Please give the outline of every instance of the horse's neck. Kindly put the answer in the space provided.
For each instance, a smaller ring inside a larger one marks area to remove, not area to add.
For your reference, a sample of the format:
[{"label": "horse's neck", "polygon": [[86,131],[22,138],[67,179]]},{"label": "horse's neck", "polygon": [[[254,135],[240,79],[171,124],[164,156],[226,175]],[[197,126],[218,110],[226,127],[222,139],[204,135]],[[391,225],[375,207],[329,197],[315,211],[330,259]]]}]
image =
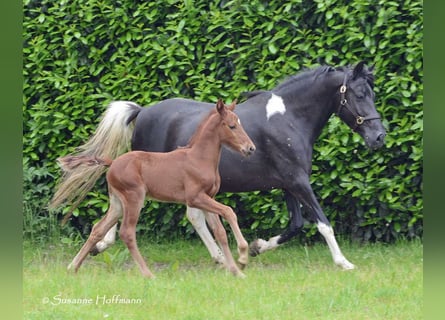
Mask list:
[{"label": "horse's neck", "polygon": [[305,131],[305,135],[309,140],[312,145],[315,142],[321,133],[322,130],[335,110],[336,101],[335,96],[335,89],[328,89],[327,87],[319,86],[323,88],[323,91],[317,91],[313,88],[316,86],[311,86],[303,90],[295,91],[285,90],[276,93],[284,97],[289,103],[289,111],[295,118],[295,123],[301,123],[302,118],[305,124],[300,128],[295,128],[298,130],[300,129]]}]

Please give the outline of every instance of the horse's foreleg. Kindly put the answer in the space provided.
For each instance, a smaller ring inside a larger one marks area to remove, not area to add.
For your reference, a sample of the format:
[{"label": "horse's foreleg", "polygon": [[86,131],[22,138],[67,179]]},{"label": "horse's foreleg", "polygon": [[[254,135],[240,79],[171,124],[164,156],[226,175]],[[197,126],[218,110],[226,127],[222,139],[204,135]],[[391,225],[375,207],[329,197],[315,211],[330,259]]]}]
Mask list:
[{"label": "horse's foreleg", "polygon": [[77,271],[88,254],[89,252],[93,250],[98,242],[103,239],[107,232],[116,224],[118,220],[121,215],[121,207],[119,199],[112,195],[110,195],[110,207],[108,211],[104,217],[97,223],[93,227],[89,237],[83,246],[69,265],[67,270],[72,270]]},{"label": "horse's foreleg", "polygon": [[316,199],[315,195],[311,187],[308,179],[301,182],[297,185],[298,191],[294,194],[299,194],[300,196],[299,200],[303,203],[306,209],[309,213],[309,219],[317,223],[317,227],[320,233],[322,234],[326,241],[330,250],[334,263],[339,266],[345,270],[350,270],[356,267],[346,259],[341,251],[335,238],[333,229],[329,222],[329,221],[323,212],[320,205]]},{"label": "horse's foreleg", "polygon": [[317,223],[317,227],[319,231],[324,237],[327,243],[329,248],[335,264],[339,266],[345,270],[350,270],[355,268],[354,264],[353,264],[347,260],[341,251],[336,240],[332,226],[323,222],[319,221]]},{"label": "horse's foreleg", "polygon": [[217,244],[215,240],[209,231],[206,224],[206,217],[207,221],[213,230],[212,224],[214,223],[213,219],[218,217],[212,214],[206,215],[200,210],[195,208],[187,207],[187,217],[202,240],[207,248],[212,258],[216,263],[224,265],[226,261],[225,257],[220,248]]}]

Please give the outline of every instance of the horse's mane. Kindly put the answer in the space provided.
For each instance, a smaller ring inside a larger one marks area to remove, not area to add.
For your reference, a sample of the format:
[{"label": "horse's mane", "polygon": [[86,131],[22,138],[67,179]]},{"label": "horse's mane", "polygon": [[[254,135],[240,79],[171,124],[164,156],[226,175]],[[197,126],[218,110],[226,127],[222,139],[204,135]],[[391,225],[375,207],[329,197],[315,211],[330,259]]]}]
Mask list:
[{"label": "horse's mane", "polygon": [[[325,65],[309,69],[305,69],[297,74],[287,78],[273,89],[276,90],[282,89],[298,81],[306,81],[309,79],[313,78],[314,80],[318,77],[323,75],[328,72],[336,70],[346,72],[352,72],[354,66],[342,66],[336,67]],[[362,70],[362,73],[369,85],[373,88],[374,86],[374,76],[372,72],[366,67]]]},{"label": "horse's mane", "polygon": [[296,83],[294,82],[306,81],[313,78],[314,79],[332,69],[332,67],[328,66],[319,66],[321,67],[312,68],[308,69],[308,68],[304,69],[300,72],[294,75],[288,77],[274,88],[274,90],[279,90],[284,88],[290,85]]},{"label": "horse's mane", "polygon": [[[288,77],[280,83],[274,88],[271,90],[279,90],[284,88],[290,85],[294,85],[296,81],[297,82],[302,81],[306,81],[310,79],[316,80],[319,76],[323,75],[328,72],[336,70],[346,72],[352,72],[354,66],[342,66],[336,67],[325,65],[320,66],[312,68],[305,68],[300,72],[294,75]],[[374,88],[374,76],[372,72],[366,67],[362,70],[362,74],[372,89]],[[242,94],[247,100],[258,95],[269,91],[267,90],[258,90],[254,91],[250,91],[244,92]]]},{"label": "horse's mane", "polygon": [[182,147],[185,148],[189,148],[193,146],[197,138],[203,129],[204,125],[206,124],[208,119],[218,111],[214,108],[201,120],[201,121],[198,126],[194,133],[190,139],[186,146]]}]

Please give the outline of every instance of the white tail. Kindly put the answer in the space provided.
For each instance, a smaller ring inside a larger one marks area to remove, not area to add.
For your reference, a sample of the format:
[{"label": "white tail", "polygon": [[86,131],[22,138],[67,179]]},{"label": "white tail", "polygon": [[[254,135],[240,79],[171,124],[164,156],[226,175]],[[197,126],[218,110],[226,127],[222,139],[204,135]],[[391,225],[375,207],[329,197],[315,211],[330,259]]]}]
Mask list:
[{"label": "white tail", "polygon": [[[83,145],[77,148],[76,156],[88,156],[102,158],[114,159],[129,149],[134,125],[132,123],[142,109],[138,104],[128,101],[116,101],[109,104],[93,136]],[[63,204],[67,204],[71,205],[71,212],[75,209],[94,185],[99,177],[104,173],[105,167],[100,168],[88,167],[78,167],[63,174],[56,191],[49,205],[49,209],[55,209],[59,207]],[[65,220],[69,217],[65,217]]]}]

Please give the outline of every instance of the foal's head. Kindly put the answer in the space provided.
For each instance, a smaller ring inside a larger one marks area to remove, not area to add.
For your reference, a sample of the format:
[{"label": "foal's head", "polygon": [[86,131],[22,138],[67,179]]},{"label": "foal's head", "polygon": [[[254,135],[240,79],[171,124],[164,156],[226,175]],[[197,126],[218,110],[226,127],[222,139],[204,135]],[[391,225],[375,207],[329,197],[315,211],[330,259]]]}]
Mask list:
[{"label": "foal's head", "polygon": [[255,145],[245,131],[241,124],[240,120],[237,115],[233,111],[236,104],[236,100],[229,105],[225,105],[223,101],[219,99],[216,105],[216,109],[219,114],[221,118],[219,133],[221,138],[221,142],[232,149],[241,153],[245,156],[251,155],[256,149]]}]

